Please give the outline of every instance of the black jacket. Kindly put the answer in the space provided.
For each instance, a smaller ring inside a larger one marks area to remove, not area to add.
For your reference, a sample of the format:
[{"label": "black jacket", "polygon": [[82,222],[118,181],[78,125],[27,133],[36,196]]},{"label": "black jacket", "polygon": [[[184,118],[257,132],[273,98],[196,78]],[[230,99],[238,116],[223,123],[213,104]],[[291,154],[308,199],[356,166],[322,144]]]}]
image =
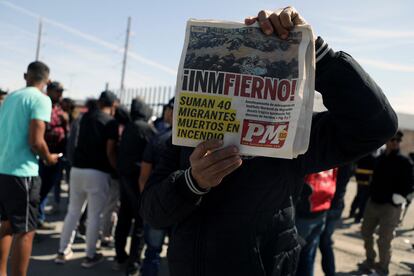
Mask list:
[{"label": "black jacket", "polygon": [[[300,248],[294,223],[292,196],[297,195],[302,185],[305,174],[325,170],[346,163],[378,148],[396,132],[397,119],[395,114],[381,90],[363,69],[347,53],[322,50],[318,52],[326,54],[316,64],[316,90],[322,93],[324,103],[329,111],[316,114],[313,118],[309,148],[306,153],[292,160],[261,157],[245,160],[240,168],[223,179],[222,183],[203,196],[195,193],[188,187],[186,169],[190,167],[189,156],[194,149],[169,145],[144,191],[141,204],[141,210],[145,220],[154,227],[159,228],[173,226],[169,244],[168,257],[171,276],[210,276],[294,275]],[[320,37],[316,43],[317,48],[328,47]]]},{"label": "black jacket", "polygon": [[124,129],[119,147],[118,160],[118,164],[117,164],[119,173],[123,176],[131,177],[135,178],[139,177],[140,169],[140,165],[146,145],[152,139],[156,132],[156,130],[150,125],[147,122],[151,111],[147,105],[140,99],[134,99],[131,105],[131,113],[132,121],[127,124]]},{"label": "black jacket", "polygon": [[408,157],[401,155],[399,151],[394,151],[389,154],[383,153],[377,158],[372,181],[370,187],[370,196],[373,201],[380,204],[389,203],[393,204],[392,200],[392,196],[394,193],[399,194],[405,197],[413,191],[414,180],[413,165],[411,161]]},{"label": "black jacket", "polygon": [[356,181],[358,185],[362,185],[369,186],[372,180],[373,175],[376,164],[377,159],[374,154],[375,153],[371,153],[357,161],[357,166],[355,171],[355,175]]}]

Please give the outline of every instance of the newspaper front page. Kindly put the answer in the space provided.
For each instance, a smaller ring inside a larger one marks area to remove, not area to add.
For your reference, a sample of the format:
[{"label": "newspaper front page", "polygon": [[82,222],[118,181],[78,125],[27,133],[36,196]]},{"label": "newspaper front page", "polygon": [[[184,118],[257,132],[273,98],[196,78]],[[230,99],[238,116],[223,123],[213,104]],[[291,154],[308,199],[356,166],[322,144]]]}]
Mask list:
[{"label": "newspaper front page", "polygon": [[281,40],[275,35],[265,36],[257,25],[247,26],[241,23],[212,21],[188,20],[185,41],[178,72],[173,123],[173,144],[194,147],[203,141],[214,138],[223,140],[225,145],[237,145],[242,155],[275,157],[292,159],[305,152],[308,146],[313,105],[315,60],[313,35],[310,25],[300,26],[291,31],[288,40]]}]

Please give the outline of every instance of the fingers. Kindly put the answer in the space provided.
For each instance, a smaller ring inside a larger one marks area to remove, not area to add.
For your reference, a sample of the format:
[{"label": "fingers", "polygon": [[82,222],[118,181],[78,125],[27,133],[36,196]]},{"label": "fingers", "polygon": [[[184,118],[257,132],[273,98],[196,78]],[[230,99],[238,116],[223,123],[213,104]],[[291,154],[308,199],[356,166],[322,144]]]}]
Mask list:
[{"label": "fingers", "polygon": [[209,140],[199,144],[190,156],[191,172],[198,185],[202,188],[207,188],[219,185],[224,177],[239,167],[242,162],[239,153],[238,148],[234,146],[229,146],[224,148],[218,149],[222,144],[222,141],[216,140]]},{"label": "fingers", "polygon": [[242,162],[242,161],[239,155],[235,156],[233,156],[216,163],[208,168],[206,172],[210,172],[212,176],[220,180],[241,166]]},{"label": "fingers", "polygon": [[258,21],[261,28],[264,33],[268,35],[275,33],[282,39],[287,39],[290,31],[294,26],[299,25],[306,24],[306,22],[300,15],[294,7],[288,7],[281,9],[272,12],[264,10],[259,12],[257,17],[249,17],[245,19],[245,24],[250,25]]},{"label": "fingers", "polygon": [[225,159],[235,156],[239,156],[239,152],[237,147],[233,146],[228,146],[228,147],[218,150],[209,154],[204,158],[204,162],[206,166],[206,168],[211,166]]},{"label": "fingers", "polygon": [[263,32],[267,35],[270,35],[275,32],[274,31],[273,27],[270,21],[269,20],[268,12],[263,10],[259,12],[258,17],[258,21],[261,28]]},{"label": "fingers", "polygon": [[[269,17],[269,19],[273,26],[278,36],[283,39],[287,39],[287,38],[289,34],[289,29],[288,29],[283,26],[282,25],[280,16],[274,13],[272,13]],[[293,23],[292,24],[293,26]]]},{"label": "fingers", "polygon": [[220,182],[221,182],[224,177],[230,174],[242,165],[242,161],[240,158],[237,162],[233,162],[232,164],[221,171],[217,176]]},{"label": "fingers", "polygon": [[207,152],[218,148],[222,146],[223,143],[222,140],[213,139],[202,142],[198,145],[193,152],[190,157],[190,161],[193,157],[193,159],[199,159],[203,157]]},{"label": "fingers", "polygon": [[287,7],[280,13],[279,18],[282,28],[283,28],[287,31],[291,30],[294,26],[293,18],[295,15],[295,11],[297,15],[297,13],[295,9],[291,7]]},{"label": "fingers", "polygon": [[[198,154],[190,156],[190,161],[192,165],[193,169],[195,166],[198,170],[202,170],[204,171],[208,169],[209,167],[217,164],[221,161],[235,156],[239,156],[239,153],[237,147],[233,146],[229,146],[222,149],[217,150],[206,155],[204,155],[200,157]],[[194,150],[193,155],[195,152]]]},{"label": "fingers", "polygon": [[251,25],[255,23],[256,21],[257,23],[257,17],[248,17],[246,18],[245,19],[245,24],[247,25]]},{"label": "fingers", "polygon": [[191,172],[198,185],[202,188],[206,189],[209,188],[214,187],[220,184],[223,178],[241,166],[242,161],[239,155],[232,155],[226,158],[220,160],[212,164],[206,168],[201,165],[205,161],[205,157],[196,163],[192,164],[192,168]]},{"label": "fingers", "polygon": [[[285,8],[283,13],[283,17],[287,16],[289,17],[289,21],[293,23],[293,24],[292,29],[293,27],[293,26],[307,24],[306,20],[304,19],[294,7],[290,7],[290,6]],[[282,18],[282,13],[281,16]]]}]

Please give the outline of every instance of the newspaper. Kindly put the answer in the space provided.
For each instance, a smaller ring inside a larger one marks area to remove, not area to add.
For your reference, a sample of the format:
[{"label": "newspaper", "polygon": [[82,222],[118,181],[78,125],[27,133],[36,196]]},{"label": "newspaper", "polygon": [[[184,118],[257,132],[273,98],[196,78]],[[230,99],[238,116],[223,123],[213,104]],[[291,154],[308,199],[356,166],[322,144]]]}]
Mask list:
[{"label": "newspaper", "polygon": [[223,140],[225,145],[238,145],[241,155],[274,157],[292,159],[305,152],[308,148],[314,95],[315,51],[312,30],[309,25],[298,26],[291,31],[287,40],[281,40],[275,35],[265,36],[257,25],[248,26],[233,22],[190,20],[187,23],[185,41],[178,72],[173,123],[173,144],[194,147],[202,141],[214,138]]}]

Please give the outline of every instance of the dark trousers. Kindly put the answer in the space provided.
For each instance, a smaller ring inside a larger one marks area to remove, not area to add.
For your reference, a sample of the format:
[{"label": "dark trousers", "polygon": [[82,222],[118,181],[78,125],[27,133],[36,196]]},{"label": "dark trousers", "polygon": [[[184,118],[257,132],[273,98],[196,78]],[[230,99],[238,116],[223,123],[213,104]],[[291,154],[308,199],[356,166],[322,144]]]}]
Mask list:
[{"label": "dark trousers", "polygon": [[357,187],[357,193],[351,205],[350,216],[355,216],[356,221],[360,221],[363,218],[365,207],[369,197],[369,186],[367,185],[358,184]]},{"label": "dark trousers", "polygon": [[143,237],[143,221],[139,214],[139,201],[140,195],[138,187],[138,178],[121,176],[120,179],[120,201],[121,203],[119,212],[118,221],[115,232],[115,242],[116,258],[118,262],[123,262],[128,259],[128,255],[125,250],[126,242],[130,232],[133,220],[134,222],[132,232],[130,248],[129,263],[140,262],[140,256],[144,246]]},{"label": "dark trousers", "polygon": [[333,247],[333,243],[332,236],[337,225],[341,218],[342,209],[335,209],[328,211],[324,230],[321,235],[319,244],[319,248],[321,253],[322,259],[322,268],[326,276],[334,276],[336,268],[335,265],[335,259]]},{"label": "dark trousers", "polygon": [[[41,160],[39,163],[39,175],[41,179],[40,201],[39,212],[39,218],[40,222],[45,222],[45,214],[44,210],[47,203],[47,197],[52,188],[56,186],[60,187],[60,183],[62,179],[63,165],[60,159],[57,164],[50,166],[46,166]],[[55,191],[55,201],[60,200],[60,196],[56,195],[57,192],[60,193],[60,188]]]}]

